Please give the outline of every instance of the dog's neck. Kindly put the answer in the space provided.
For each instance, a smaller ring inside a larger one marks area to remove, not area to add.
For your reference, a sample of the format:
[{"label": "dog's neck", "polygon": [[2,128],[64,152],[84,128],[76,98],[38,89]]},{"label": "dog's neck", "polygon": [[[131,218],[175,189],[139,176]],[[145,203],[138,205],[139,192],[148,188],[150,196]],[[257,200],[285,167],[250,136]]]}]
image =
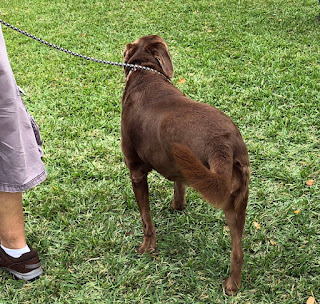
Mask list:
[{"label": "dog's neck", "polygon": [[[149,72],[156,73],[154,74],[159,74],[164,78],[170,83],[172,84],[171,80],[165,75],[158,71],[154,70],[146,70]],[[129,79],[133,72],[137,71],[139,69],[130,69],[130,71],[128,73],[126,79],[128,83]]]}]

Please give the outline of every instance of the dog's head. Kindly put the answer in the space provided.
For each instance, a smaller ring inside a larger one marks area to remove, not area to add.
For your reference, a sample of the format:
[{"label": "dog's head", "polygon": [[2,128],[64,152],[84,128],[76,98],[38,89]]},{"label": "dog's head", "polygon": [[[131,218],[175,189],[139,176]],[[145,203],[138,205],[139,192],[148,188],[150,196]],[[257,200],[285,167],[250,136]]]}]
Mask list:
[{"label": "dog's head", "polygon": [[[169,78],[173,77],[173,67],[169,50],[167,45],[165,41],[160,37],[156,35],[151,35],[147,36],[144,36],[136,40],[132,43],[127,44],[125,48],[124,55],[124,62],[130,64],[135,64],[140,65],[147,66],[156,70],[162,73]],[[129,68],[125,68],[126,76],[130,70]]]}]

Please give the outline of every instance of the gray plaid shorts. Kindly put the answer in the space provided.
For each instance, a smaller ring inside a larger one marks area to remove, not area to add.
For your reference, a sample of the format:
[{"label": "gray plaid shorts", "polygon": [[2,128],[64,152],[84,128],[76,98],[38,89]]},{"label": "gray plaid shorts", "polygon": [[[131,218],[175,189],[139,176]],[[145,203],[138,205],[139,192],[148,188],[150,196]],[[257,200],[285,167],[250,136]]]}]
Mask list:
[{"label": "gray plaid shorts", "polygon": [[0,192],[21,192],[31,188],[37,185],[46,179],[46,171],[42,159],[43,153],[41,147],[42,143],[38,127],[34,120],[28,112],[22,100],[20,89],[16,84],[14,76],[7,55],[5,44],[0,24]]}]

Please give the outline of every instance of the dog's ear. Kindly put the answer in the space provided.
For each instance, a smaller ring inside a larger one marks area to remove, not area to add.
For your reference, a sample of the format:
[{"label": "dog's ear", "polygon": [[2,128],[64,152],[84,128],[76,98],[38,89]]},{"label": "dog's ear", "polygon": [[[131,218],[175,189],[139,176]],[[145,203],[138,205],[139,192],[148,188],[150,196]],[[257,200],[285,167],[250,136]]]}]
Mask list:
[{"label": "dog's ear", "polygon": [[153,45],[151,52],[154,57],[158,62],[161,67],[165,73],[169,78],[173,77],[174,73],[173,69],[173,65],[171,59],[170,53],[168,47],[163,43],[157,43]]},{"label": "dog's ear", "polygon": [[132,52],[129,52],[134,48],[134,44],[130,43],[125,46],[124,57],[124,62],[127,63],[132,55]]}]

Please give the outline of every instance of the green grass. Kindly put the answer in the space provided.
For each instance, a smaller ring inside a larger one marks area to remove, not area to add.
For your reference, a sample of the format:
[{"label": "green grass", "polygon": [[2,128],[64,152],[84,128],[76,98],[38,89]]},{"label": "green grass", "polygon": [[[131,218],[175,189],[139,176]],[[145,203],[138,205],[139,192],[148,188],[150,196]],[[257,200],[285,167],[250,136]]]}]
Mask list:
[{"label": "green grass", "polygon": [[[320,142],[320,24],[317,20],[320,8],[316,0],[309,0],[167,1],[99,1],[69,0],[45,1],[1,0],[2,19],[51,42],[84,54],[102,59],[121,62],[125,44],[147,34],[159,34],[168,42],[175,68],[174,83],[191,98],[214,105],[228,114],[239,127],[248,146],[252,171],[249,202],[243,244],[245,256],[241,289],[235,297],[226,297],[220,285],[229,272],[230,239],[223,213],[210,207],[191,188],[187,192],[188,207],[184,212],[175,212],[169,207],[173,196],[173,185],[155,173],[150,174],[150,192],[151,208],[158,238],[158,248],[155,256],[137,254],[137,248],[142,239],[142,229],[127,170],[124,164],[120,148],[120,130],[121,100],[125,79],[122,69],[84,61],[59,52],[3,27],[9,56],[17,82],[28,93],[25,102],[41,128],[48,178],[44,183],[24,194],[27,240],[40,252],[45,272],[41,279],[30,284],[14,281],[5,273],[0,273],[0,303],[305,303],[311,295],[320,303]],[[306,180],[316,180],[313,186],[306,186]],[[256,229],[253,222],[258,222],[262,229]],[[187,79],[185,83],[176,84],[183,78]]]}]

